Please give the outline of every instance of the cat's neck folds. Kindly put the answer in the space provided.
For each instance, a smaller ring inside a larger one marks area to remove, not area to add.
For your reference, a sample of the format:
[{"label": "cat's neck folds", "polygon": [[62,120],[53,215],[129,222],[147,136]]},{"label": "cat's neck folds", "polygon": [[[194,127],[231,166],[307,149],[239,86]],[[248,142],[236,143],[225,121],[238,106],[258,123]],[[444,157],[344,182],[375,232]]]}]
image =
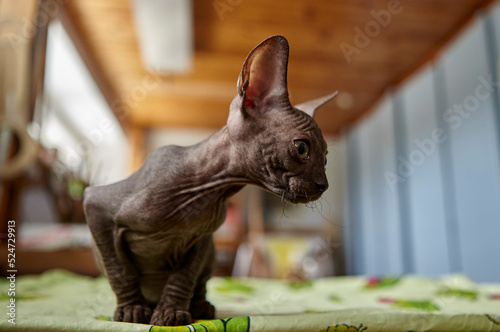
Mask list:
[{"label": "cat's neck folds", "polygon": [[209,191],[222,189],[232,191],[230,187],[240,187],[243,185],[253,183],[246,175],[244,168],[245,160],[241,160],[241,157],[237,150],[238,148],[230,138],[226,127],[224,127],[205,140],[193,146],[189,147],[191,154],[190,163],[195,167],[197,175],[191,179],[190,187],[184,191],[184,193],[198,191]]}]

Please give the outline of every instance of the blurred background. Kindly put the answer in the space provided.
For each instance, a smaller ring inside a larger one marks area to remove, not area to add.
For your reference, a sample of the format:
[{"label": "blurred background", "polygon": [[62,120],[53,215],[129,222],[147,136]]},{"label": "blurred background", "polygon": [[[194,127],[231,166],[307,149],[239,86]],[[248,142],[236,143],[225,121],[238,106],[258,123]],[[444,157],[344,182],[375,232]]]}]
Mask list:
[{"label": "blurred background", "polygon": [[288,84],[293,105],[339,90],[338,98],[318,111],[316,119],[329,145],[327,172],[330,188],[318,202],[304,206],[283,205],[280,198],[249,186],[231,199],[225,224],[216,232],[216,274],[302,280],[326,276],[361,274],[393,275],[412,274],[435,276],[460,272],[479,282],[500,281],[500,101],[499,96],[500,2],[480,0],[360,0],[345,2],[322,1],[204,0],[0,0],[0,222],[3,274],[7,268],[7,221],[16,220],[16,263],[19,274],[39,273],[50,268],[62,268],[88,275],[99,275],[91,254],[91,239],[82,212],[82,196],[85,186],[111,183],[123,179],[139,167],[149,152],[166,144],[191,145],[208,137],[226,123],[229,103],[236,94],[236,81],[247,53],[269,35],[283,34],[290,43]]}]

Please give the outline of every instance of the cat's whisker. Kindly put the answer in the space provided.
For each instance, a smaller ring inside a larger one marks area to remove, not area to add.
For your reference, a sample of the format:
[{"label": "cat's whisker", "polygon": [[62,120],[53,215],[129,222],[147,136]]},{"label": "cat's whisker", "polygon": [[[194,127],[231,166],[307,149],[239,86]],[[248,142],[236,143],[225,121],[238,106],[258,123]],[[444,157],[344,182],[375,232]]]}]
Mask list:
[{"label": "cat's whisker", "polygon": [[283,202],[282,211],[282,215],[280,216],[279,223],[280,224],[284,223],[283,221],[283,217],[284,215],[287,219],[288,217],[285,212],[286,206],[286,201]]},{"label": "cat's whisker", "polygon": [[316,208],[316,203],[315,201],[313,202],[308,202],[306,205],[306,207],[310,208],[314,213],[314,209]]},{"label": "cat's whisker", "polygon": [[285,199],[285,194],[288,193],[289,189],[289,187],[286,187],[285,190],[282,191],[281,201],[282,203],[282,215],[281,215],[279,220],[279,224],[282,224],[283,222],[283,217],[284,215],[287,219],[288,217],[285,212],[286,206],[287,206],[287,202]]},{"label": "cat's whisker", "polygon": [[318,205],[319,203],[319,208],[317,209],[319,213],[322,213],[323,209],[323,205],[322,203],[325,199],[324,197],[320,197],[316,203]]},{"label": "cat's whisker", "polygon": [[306,190],[303,190],[304,195],[306,199],[307,203],[305,203],[305,206],[308,208],[312,210],[314,210],[314,202],[310,201],[308,201],[308,195]]},{"label": "cat's whisker", "polygon": [[329,205],[330,205],[329,201],[322,197],[318,201],[321,207],[321,208],[317,210],[318,212],[325,221],[334,225],[340,228],[344,228],[349,227],[338,223],[337,222],[326,217],[323,213],[322,208],[323,210],[322,202],[324,201]]},{"label": "cat's whisker", "polygon": [[313,200],[315,201],[311,201],[310,204],[312,210],[315,211],[313,210],[317,208],[317,200]]}]

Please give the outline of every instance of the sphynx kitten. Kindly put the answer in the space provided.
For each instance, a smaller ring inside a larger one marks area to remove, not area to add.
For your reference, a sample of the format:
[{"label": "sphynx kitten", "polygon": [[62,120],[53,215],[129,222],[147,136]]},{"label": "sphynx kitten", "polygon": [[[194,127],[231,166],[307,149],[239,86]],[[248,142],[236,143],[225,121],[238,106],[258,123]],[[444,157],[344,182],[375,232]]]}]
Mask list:
[{"label": "sphynx kitten", "polygon": [[224,221],[227,199],[247,184],[256,185],[275,194],[292,203],[305,203],[318,199],[328,187],[325,171],[327,145],[313,116],[316,109],[334,97],[336,93],[293,107],[289,102],[287,84],[288,42],[283,36],[272,36],[254,48],[246,58],[237,82],[237,94],[231,103],[226,126],[201,143],[188,147],[164,146],[151,153],[141,168],[125,180],[110,185],[90,187],[85,190],[84,203],[85,215],[97,249],[96,256],[117,298],[117,308],[114,315],[114,321],[145,323],[156,325],[189,325],[193,319],[212,319],[216,309],[205,298],[207,281],[211,275],[214,253],[212,234]]}]

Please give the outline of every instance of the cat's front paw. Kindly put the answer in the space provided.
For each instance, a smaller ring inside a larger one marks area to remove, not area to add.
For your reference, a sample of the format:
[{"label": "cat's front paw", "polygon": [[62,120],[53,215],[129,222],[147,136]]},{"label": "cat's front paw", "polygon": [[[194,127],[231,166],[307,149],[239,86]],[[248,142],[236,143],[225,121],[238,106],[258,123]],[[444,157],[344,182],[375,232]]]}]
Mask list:
[{"label": "cat's front paw", "polygon": [[175,326],[186,325],[191,324],[191,314],[187,311],[181,309],[177,309],[174,307],[168,307],[164,308],[158,307],[154,310],[150,323],[150,324],[160,326]]},{"label": "cat's front paw", "polygon": [[192,300],[190,306],[189,311],[194,319],[213,319],[215,316],[215,307],[209,302],[203,299],[204,300]]},{"label": "cat's front paw", "polygon": [[151,318],[152,311],[150,307],[146,304],[132,304],[128,305],[118,306],[115,312],[114,316],[114,320],[120,322],[124,322],[141,323],[146,324],[150,322]]}]

